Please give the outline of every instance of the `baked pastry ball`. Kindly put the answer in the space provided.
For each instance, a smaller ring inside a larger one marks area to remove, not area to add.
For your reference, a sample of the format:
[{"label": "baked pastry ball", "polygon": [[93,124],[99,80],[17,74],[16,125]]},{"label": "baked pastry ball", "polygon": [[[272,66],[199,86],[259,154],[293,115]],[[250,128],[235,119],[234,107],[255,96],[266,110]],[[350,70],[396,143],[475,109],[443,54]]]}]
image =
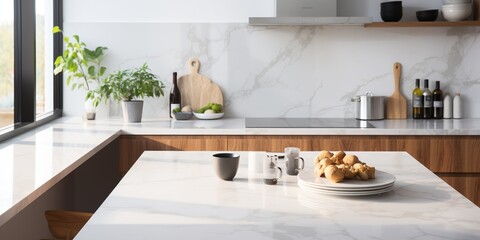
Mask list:
[{"label": "baked pastry ball", "polygon": [[357,171],[352,168],[354,167],[350,167],[348,168],[344,168],[345,179],[354,179],[357,175]]},{"label": "baked pastry ball", "polygon": [[345,156],[346,156],[345,152],[341,151],[337,152],[331,157],[334,160],[335,164],[340,165],[338,164],[343,164],[343,161],[342,161]]},{"label": "baked pastry ball", "polygon": [[329,158],[325,158],[323,159],[315,165],[315,175],[321,177],[324,173],[325,168],[330,165],[332,165],[334,164],[332,160]]},{"label": "baked pastry ball", "polygon": [[336,183],[343,181],[345,175],[342,169],[338,169],[335,165],[330,165],[326,167],[325,172],[325,177],[330,181]]},{"label": "baked pastry ball", "polygon": [[362,180],[366,180],[370,179],[375,178],[375,169],[374,167],[370,167],[367,165],[363,163],[355,163],[353,167],[356,172],[357,170],[357,178],[361,179]]},{"label": "baked pastry ball", "polygon": [[369,179],[368,175],[368,171],[365,169],[366,170],[358,171],[358,172],[357,176],[362,180],[367,180]]},{"label": "baked pastry ball", "polygon": [[318,163],[319,162],[323,159],[332,157],[333,155],[330,151],[326,150],[321,151],[317,156],[316,156],[314,160],[314,164]]},{"label": "baked pastry ball", "polygon": [[352,166],[357,163],[361,163],[360,162],[357,156],[355,155],[347,155],[342,159],[343,163],[350,165],[351,166]]},{"label": "baked pastry ball", "polygon": [[367,170],[368,178],[371,179],[375,179],[375,167],[368,167],[368,172]]},{"label": "baked pastry ball", "polygon": [[316,163],[318,164],[315,164],[314,171],[314,175],[317,176],[321,177],[323,175],[324,171],[324,169],[323,169],[321,164],[320,163]]}]

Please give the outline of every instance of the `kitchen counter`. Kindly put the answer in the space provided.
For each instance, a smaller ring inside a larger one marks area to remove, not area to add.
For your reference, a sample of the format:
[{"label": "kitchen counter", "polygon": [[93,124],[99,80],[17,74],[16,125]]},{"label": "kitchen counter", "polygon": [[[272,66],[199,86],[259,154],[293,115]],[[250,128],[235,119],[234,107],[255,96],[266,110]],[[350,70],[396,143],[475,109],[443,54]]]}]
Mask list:
[{"label": "kitchen counter", "polygon": [[171,119],[145,120],[141,123],[125,123],[120,119],[108,119],[92,121],[83,121],[78,118],[61,118],[10,140],[0,143],[0,193],[0,225],[2,225],[32,202],[47,190],[58,182],[100,150],[122,134],[139,135],[469,135],[476,136],[480,135],[480,119],[442,120],[403,120],[371,121],[378,128],[358,129],[246,129],[244,118],[212,120],[169,121]]},{"label": "kitchen counter", "polygon": [[397,120],[367,121],[376,128],[245,128],[245,118],[224,118],[226,119],[209,120],[170,121],[170,119],[152,120],[146,120],[140,123],[126,124],[117,119],[108,121],[102,120],[87,123],[93,128],[106,126],[111,127],[117,127],[122,130],[123,134],[138,135],[244,135],[422,135],[480,135],[480,119],[453,119],[431,120],[412,120],[414,119]]},{"label": "kitchen counter", "polygon": [[[387,193],[360,197],[342,197],[308,193],[298,187],[296,176],[284,176],[277,185],[265,185],[262,180],[262,173],[248,173],[249,152],[239,152],[241,156],[239,171],[233,181],[223,181],[215,176],[210,156],[215,152],[185,152],[149,151],[144,153],[91,218],[75,239],[266,239],[461,239],[480,239],[480,209],[473,204],[405,152],[350,152],[377,169],[393,174],[397,178],[393,190]],[[301,152],[304,159],[313,159],[318,152]],[[313,164],[310,160],[306,162],[306,169],[313,169]],[[284,162],[279,165],[285,170]]]}]

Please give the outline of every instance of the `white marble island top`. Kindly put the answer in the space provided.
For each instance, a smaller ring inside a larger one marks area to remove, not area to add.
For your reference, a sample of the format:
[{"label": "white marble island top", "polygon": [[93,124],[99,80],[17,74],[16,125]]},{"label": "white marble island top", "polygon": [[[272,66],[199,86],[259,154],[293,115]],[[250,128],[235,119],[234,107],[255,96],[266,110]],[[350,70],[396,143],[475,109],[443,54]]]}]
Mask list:
[{"label": "white marble island top", "polygon": [[[184,152],[150,151],[143,154],[77,236],[77,239],[331,239],[480,239],[480,209],[407,154],[403,152],[350,152],[358,155],[360,159],[380,170],[394,174],[397,180],[392,191],[384,194],[360,197],[341,197],[320,195],[313,198],[309,195],[304,195],[297,185],[295,176],[286,176],[279,181],[278,185],[264,185],[261,173],[249,173],[247,167],[249,152],[239,152],[241,156],[239,171],[233,181],[224,181],[217,178],[213,171],[211,160],[212,152]],[[306,168],[313,168],[312,159],[318,152],[302,152],[302,156],[306,159]]]}]

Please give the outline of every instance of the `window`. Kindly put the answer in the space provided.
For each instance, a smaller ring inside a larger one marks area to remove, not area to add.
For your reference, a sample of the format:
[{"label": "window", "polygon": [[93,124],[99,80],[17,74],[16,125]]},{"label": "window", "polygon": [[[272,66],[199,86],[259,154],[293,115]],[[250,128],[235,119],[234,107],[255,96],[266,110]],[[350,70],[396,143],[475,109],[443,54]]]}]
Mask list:
[{"label": "window", "polygon": [[14,119],[14,61],[14,9],[14,0],[0,0],[0,130],[10,125],[13,125]]},{"label": "window", "polygon": [[53,4],[52,0],[36,0],[36,4],[35,8],[36,14],[36,86],[36,118],[40,118],[43,116],[47,115],[53,111],[53,81],[54,77],[53,72],[53,67],[45,67],[48,66],[52,66],[53,62],[53,36],[52,32],[53,26]]},{"label": "window", "polygon": [[62,108],[62,75],[53,76],[53,59],[62,52],[62,40],[60,36],[54,36],[52,30],[54,25],[62,26],[62,0],[0,0],[0,141],[7,139],[20,133],[61,116]]}]

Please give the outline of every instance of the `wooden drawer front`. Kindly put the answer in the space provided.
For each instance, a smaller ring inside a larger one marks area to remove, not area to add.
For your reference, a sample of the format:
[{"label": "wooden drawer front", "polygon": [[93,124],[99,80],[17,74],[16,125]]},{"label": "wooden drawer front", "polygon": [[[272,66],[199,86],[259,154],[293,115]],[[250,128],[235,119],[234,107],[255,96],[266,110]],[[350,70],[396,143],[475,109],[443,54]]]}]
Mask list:
[{"label": "wooden drawer front", "polygon": [[480,174],[436,174],[440,177],[451,186],[475,204],[480,207]]},{"label": "wooden drawer front", "polygon": [[307,151],[311,151],[312,149],[311,142],[312,144],[312,137],[308,136],[279,136],[273,135],[275,136],[228,136],[228,151],[258,151],[279,152],[283,152],[285,147],[298,147],[302,150]]},{"label": "wooden drawer front", "polygon": [[146,150],[154,150],[187,151],[207,151],[222,150],[226,150],[227,146],[227,138],[224,136],[142,136],[146,143]]}]

